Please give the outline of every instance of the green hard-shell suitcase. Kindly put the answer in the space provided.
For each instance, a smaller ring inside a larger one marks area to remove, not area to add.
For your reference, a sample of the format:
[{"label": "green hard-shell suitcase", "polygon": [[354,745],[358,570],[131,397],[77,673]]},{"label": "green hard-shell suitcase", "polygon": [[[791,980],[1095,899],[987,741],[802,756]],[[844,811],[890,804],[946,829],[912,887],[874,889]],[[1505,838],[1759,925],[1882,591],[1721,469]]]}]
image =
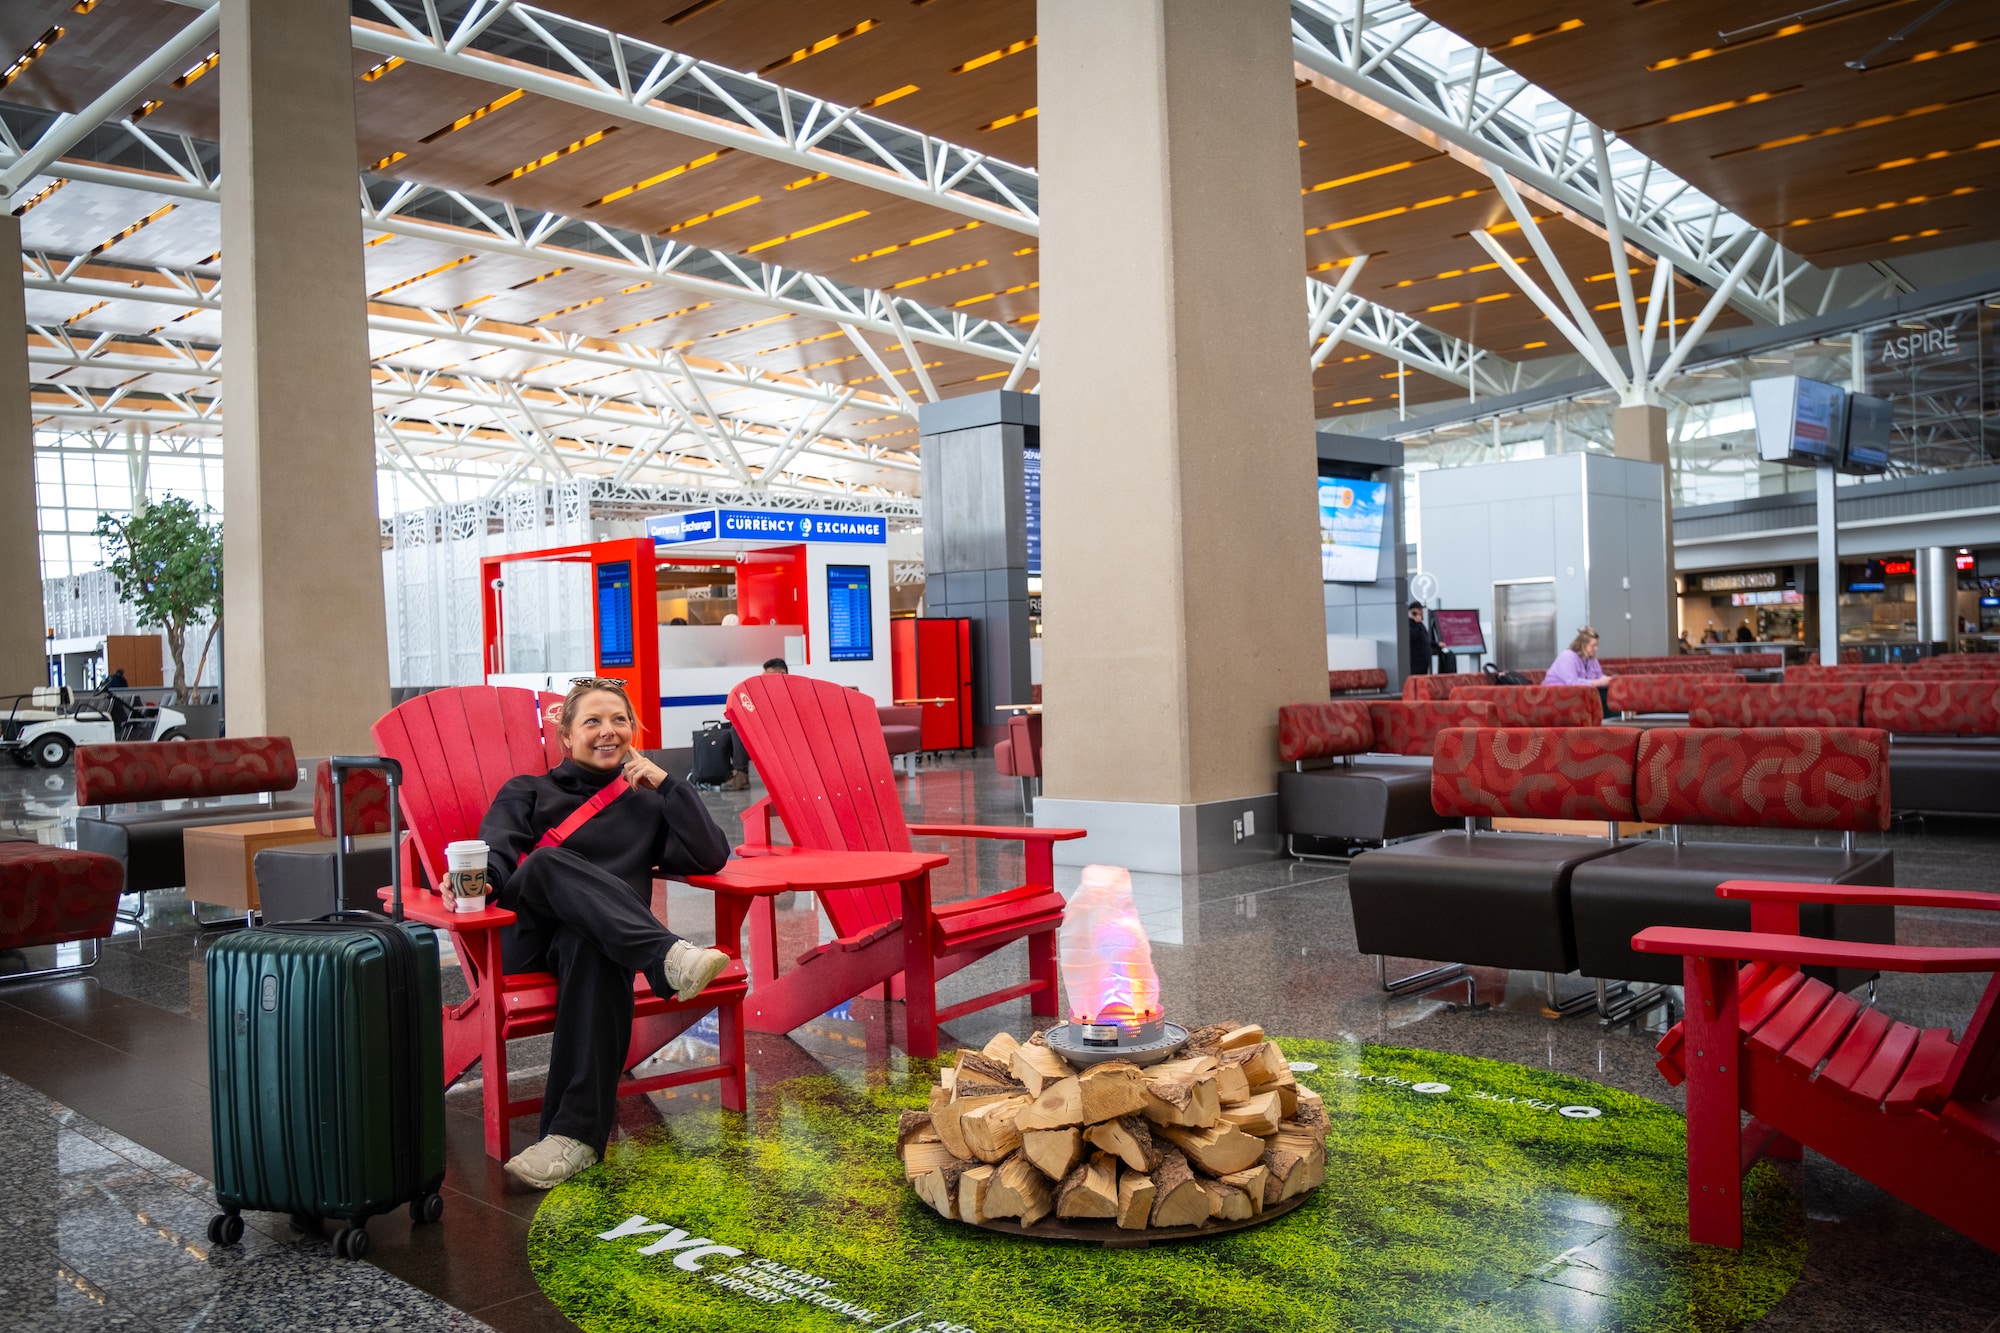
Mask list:
[{"label": "green hard-shell suitcase", "polygon": [[[211,1107],[217,1203],[222,1210],[210,1221],[209,1240],[229,1245],[241,1238],[243,1210],[290,1213],[295,1229],[316,1231],[326,1218],[343,1221],[334,1246],[341,1258],[360,1259],[367,1251],[366,1219],[406,1203],[418,1223],[439,1220],[444,1162],[441,989],[437,937],[428,926],[403,921],[399,856],[392,859],[392,915],[345,911],[317,921],[246,930],[215,943],[207,957]],[[396,843],[400,768],[393,759],[338,756],[331,761],[336,847],[344,847],[343,773],[354,768],[379,767],[388,775],[392,846]]]}]

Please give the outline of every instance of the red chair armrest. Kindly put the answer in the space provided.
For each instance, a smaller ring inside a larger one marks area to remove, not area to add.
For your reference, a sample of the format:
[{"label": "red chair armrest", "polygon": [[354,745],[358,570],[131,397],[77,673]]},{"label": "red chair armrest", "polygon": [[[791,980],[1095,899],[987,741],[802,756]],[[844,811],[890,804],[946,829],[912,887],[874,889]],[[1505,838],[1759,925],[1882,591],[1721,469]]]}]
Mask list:
[{"label": "red chair armrest", "polygon": [[[515,922],[516,914],[509,910],[490,906],[476,912],[455,912],[446,907],[441,896],[432,890],[406,890],[403,895],[405,917],[434,928],[459,933],[471,933],[502,928]],[[378,890],[378,898],[387,906],[390,896],[389,888]]]},{"label": "red chair armrest", "polygon": [[1732,880],[1719,885],[1716,891],[1719,897],[1769,903],[1816,903],[1854,905],[1882,905],[2000,911],[2000,895],[1977,891],[1933,890],[1876,886]]},{"label": "red chair armrest", "polygon": [[1046,843],[1087,837],[1087,830],[1070,828],[1049,828],[930,824],[911,824],[907,829],[912,836],[982,838]]},{"label": "red chair armrest", "polygon": [[1947,948],[1870,944],[1780,934],[1651,926],[1632,937],[1635,951],[1741,961],[1757,960],[1796,965],[1810,965],[1914,973],[2000,972],[2000,949]]}]

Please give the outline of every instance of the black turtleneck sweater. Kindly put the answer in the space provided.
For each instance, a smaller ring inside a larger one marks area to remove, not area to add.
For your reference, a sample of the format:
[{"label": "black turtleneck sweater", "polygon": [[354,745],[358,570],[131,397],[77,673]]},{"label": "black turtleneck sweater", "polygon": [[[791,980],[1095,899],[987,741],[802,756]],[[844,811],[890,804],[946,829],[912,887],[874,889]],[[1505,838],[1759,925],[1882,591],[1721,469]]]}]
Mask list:
[{"label": "black turtleneck sweater", "polygon": [[[689,784],[669,774],[655,790],[635,785],[572,833],[563,846],[629,885],[641,900],[650,903],[654,875],[681,876],[719,871],[730,855],[729,841]],[[522,857],[534,849],[542,834],[558,825],[619,774],[618,770],[598,771],[567,759],[546,775],[523,775],[510,779],[498,792],[480,827],[480,838],[489,845],[489,874],[498,906],[510,906],[507,885]]]}]

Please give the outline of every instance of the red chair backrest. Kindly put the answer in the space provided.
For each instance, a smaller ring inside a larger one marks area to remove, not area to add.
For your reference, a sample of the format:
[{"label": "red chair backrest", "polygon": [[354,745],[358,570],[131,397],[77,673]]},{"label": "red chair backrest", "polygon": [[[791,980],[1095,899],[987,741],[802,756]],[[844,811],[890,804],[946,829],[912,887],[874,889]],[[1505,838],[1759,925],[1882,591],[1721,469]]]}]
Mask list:
[{"label": "red chair backrest", "polygon": [[1866,684],[1865,721],[1869,726],[1906,734],[2000,735],[2000,681],[1960,680],[1926,680],[1922,681],[1877,681]]},{"label": "red chair backrest", "polygon": [[1450,696],[1452,701],[1485,701],[1492,706],[1491,723],[1500,727],[1529,727],[1598,726],[1603,722],[1602,699],[1596,686],[1587,685],[1538,685],[1516,686],[1474,685],[1454,687]]},{"label": "red chair backrest", "polygon": [[1860,727],[1864,686],[1857,682],[1806,681],[1780,684],[1744,684],[1696,701],[1689,711],[1689,725],[1695,728]]},{"label": "red chair backrest", "polygon": [[1494,816],[1599,821],[1631,820],[1635,814],[1635,778],[1640,730],[1627,727],[1457,728],[1441,732],[1436,739],[1432,772],[1432,801],[1435,812],[1450,817]]},{"label": "red chair backrest", "polygon": [[566,757],[551,710],[560,706],[563,697],[512,687],[466,686],[433,691],[408,700],[380,718],[371,730],[379,753],[399,761],[403,769],[401,807],[424,870],[433,884],[444,876],[444,848],[452,841],[476,838],[481,820],[501,786],[516,775],[547,773]]},{"label": "red chair backrest", "polygon": [[1009,730],[1017,776],[1038,778],[1042,776],[1040,766],[1042,716],[1037,714],[1013,714],[1009,720]]},{"label": "red chair backrest", "polygon": [[1281,706],[1279,710],[1279,754],[1282,761],[1288,763],[1367,752],[1376,743],[1369,704],[1361,701],[1327,701]]},{"label": "red chair backrest", "polygon": [[1641,732],[1638,760],[1638,818],[1646,822],[1690,825],[1876,831],[1888,828],[1890,814],[1888,733],[1877,729],[1796,727],[1788,728],[1659,728]]},{"label": "red chair backrest", "polygon": [[[820,850],[909,852],[911,841],[875,704],[866,694],[828,682],[798,675],[759,674],[731,688],[725,713],[755,764],[794,845]],[[819,896],[833,924],[842,935],[856,934],[901,917],[901,899],[891,886],[872,886],[860,889],[822,891]],[[1024,756],[1015,754],[1015,767],[1021,772]]]},{"label": "red chair backrest", "polygon": [[291,740],[280,735],[197,740],[92,744],[77,746],[75,753],[76,802],[80,806],[218,797],[293,790],[299,778]]}]

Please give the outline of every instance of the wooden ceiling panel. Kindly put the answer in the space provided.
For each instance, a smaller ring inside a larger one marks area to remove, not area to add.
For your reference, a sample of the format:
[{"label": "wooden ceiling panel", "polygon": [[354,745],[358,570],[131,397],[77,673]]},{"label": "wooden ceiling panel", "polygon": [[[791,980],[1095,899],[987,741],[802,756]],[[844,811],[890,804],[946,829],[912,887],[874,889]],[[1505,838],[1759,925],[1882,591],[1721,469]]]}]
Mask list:
[{"label": "wooden ceiling panel", "polygon": [[[1584,26],[1495,52],[1507,64],[1762,228],[1896,201],[1901,218],[1861,228],[1807,226],[1783,231],[1786,246],[1829,266],[2000,237],[2000,210],[1969,215],[1950,190],[2000,191],[2000,153],[1974,146],[1991,138],[2000,113],[2000,20],[1991,4],[1956,4],[1929,14],[1922,0],[1864,0],[1800,11],[1790,0],[1692,0],[1620,9],[1602,19],[1570,0],[1434,0],[1424,11],[1469,40],[1489,47],[1584,16]],[[1870,167],[1947,152],[1943,168],[1903,181]],[[1922,19],[1893,49],[1879,50],[1886,38]],[[1872,66],[1863,72],[1848,66],[1866,57]]]},{"label": "wooden ceiling panel", "polygon": [[[82,110],[162,46],[197,17],[196,11],[162,0],[116,0],[96,5],[89,14],[77,14],[73,0],[9,0],[0,9],[0,60],[11,63],[57,29],[63,30],[4,88],[7,101],[72,113]],[[198,64],[205,52],[196,52],[186,63]],[[162,81],[170,85],[178,70]]]}]

